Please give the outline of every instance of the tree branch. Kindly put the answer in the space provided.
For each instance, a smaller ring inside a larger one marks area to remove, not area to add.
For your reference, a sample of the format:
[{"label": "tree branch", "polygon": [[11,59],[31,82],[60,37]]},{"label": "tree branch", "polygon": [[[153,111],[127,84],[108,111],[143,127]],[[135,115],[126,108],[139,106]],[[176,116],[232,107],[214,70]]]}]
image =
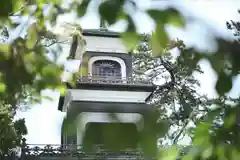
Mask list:
[{"label": "tree branch", "polygon": [[171,64],[170,66],[169,62],[164,61],[162,57],[160,57],[160,60],[165,69],[169,72],[171,80],[171,81],[161,86],[161,88],[165,88],[166,86],[170,86],[169,87],[174,85],[175,81],[175,77],[172,67],[171,69]]},{"label": "tree branch", "polygon": [[74,35],[72,38],[72,43],[70,49],[70,51],[68,59],[74,59],[75,57],[78,45],[78,39],[77,35]]},{"label": "tree branch", "polygon": [[175,82],[175,76],[173,70],[171,66],[168,62],[164,61],[165,60],[161,57],[160,56],[160,60],[164,68],[168,71],[170,75],[171,81],[159,86],[157,86],[157,89],[151,94],[152,95],[148,97],[148,100],[150,100],[154,94],[156,94],[160,92],[161,90],[166,89],[170,89],[174,86]]},{"label": "tree branch", "polygon": [[[13,12],[9,13],[8,16],[23,16],[20,14],[15,14],[18,12],[20,12],[20,13],[24,10],[25,6],[21,6],[18,10],[17,12]],[[27,4],[26,3],[26,5],[27,5]]]},{"label": "tree branch", "polygon": [[51,43],[47,45],[44,45],[44,47],[49,47],[57,43],[63,43],[67,41],[67,40],[63,41],[54,41]]},{"label": "tree branch", "polygon": [[187,125],[189,121],[188,119],[184,124],[182,128],[173,140],[173,144],[177,144],[176,143],[183,132]]}]

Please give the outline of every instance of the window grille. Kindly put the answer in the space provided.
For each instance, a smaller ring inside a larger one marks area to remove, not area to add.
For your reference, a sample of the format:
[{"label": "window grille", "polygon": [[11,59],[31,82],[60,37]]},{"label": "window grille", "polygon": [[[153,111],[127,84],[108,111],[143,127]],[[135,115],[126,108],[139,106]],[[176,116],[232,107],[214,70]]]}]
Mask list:
[{"label": "window grille", "polygon": [[98,60],[93,63],[92,71],[92,75],[94,79],[97,78],[97,79],[106,80],[115,80],[120,79],[122,75],[121,72],[121,67],[119,63],[115,61],[109,60]]}]

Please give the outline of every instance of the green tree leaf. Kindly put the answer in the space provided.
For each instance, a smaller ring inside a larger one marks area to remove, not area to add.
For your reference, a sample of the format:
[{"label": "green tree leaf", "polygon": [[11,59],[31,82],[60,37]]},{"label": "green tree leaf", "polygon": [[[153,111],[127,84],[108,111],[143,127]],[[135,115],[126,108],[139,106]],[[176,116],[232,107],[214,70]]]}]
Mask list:
[{"label": "green tree leaf", "polygon": [[100,4],[99,9],[99,13],[101,17],[102,18],[108,22],[108,24],[110,24],[111,25],[115,23],[119,15],[121,14],[123,5],[125,1],[126,0],[106,0],[106,1]]},{"label": "green tree leaf", "polygon": [[161,150],[159,159],[162,159],[160,158],[164,157],[164,160],[176,160],[179,153],[179,152],[176,146],[172,146],[171,148],[163,149]]},{"label": "green tree leaf", "polygon": [[87,11],[88,3],[89,5],[90,0],[82,0],[81,4],[78,4],[77,9],[78,16],[81,17],[85,15]]},{"label": "green tree leaf", "polygon": [[130,50],[130,52],[134,50],[140,39],[140,36],[134,32],[125,32],[121,35],[123,36],[121,37],[123,42],[125,45],[125,47],[126,45],[129,52]]},{"label": "green tree leaf", "polygon": [[0,53],[1,51],[0,55],[1,54],[6,58],[8,58],[10,54],[10,45],[6,44],[0,44]]},{"label": "green tree leaf", "polygon": [[25,5],[25,0],[17,0],[19,1],[15,1],[14,4],[14,8],[13,12],[15,13],[19,11],[19,9],[24,7]]},{"label": "green tree leaf", "polygon": [[135,25],[130,15],[127,15],[126,18],[128,21],[128,26],[127,31],[123,33],[121,38],[123,42],[125,45],[126,46],[127,46],[128,51],[132,52],[133,50],[134,49],[135,49],[137,45],[140,41],[140,37],[136,32],[135,33],[136,29]]},{"label": "green tree leaf", "polygon": [[153,56],[159,56],[163,55],[165,47],[166,48],[167,48],[168,40],[169,42],[168,35],[165,30],[163,24],[159,23],[156,28],[153,34],[152,35],[151,39],[152,49]]},{"label": "green tree leaf", "polygon": [[26,35],[28,35],[27,39],[27,43],[26,43],[28,48],[30,49],[34,48],[35,44],[36,45],[38,38],[38,32],[37,25],[38,24],[34,23],[33,24],[32,23],[28,29],[28,34]]},{"label": "green tree leaf", "polygon": [[224,121],[224,127],[228,128],[232,127],[233,123],[234,125],[236,121],[236,114],[233,113],[233,114],[227,116]]},{"label": "green tree leaf", "polygon": [[230,91],[232,87],[232,77],[228,75],[222,71],[222,73],[221,71],[218,75],[218,79],[215,87],[219,95],[221,95],[221,96]]},{"label": "green tree leaf", "polygon": [[12,0],[1,0],[1,6],[2,6],[0,10],[0,18],[2,19],[6,19],[8,17],[9,13],[12,13],[13,11],[14,5],[13,7],[14,4]]},{"label": "green tree leaf", "polygon": [[156,35],[159,33],[155,32],[153,34],[152,32],[151,41],[151,45],[153,57],[154,55],[156,57],[162,55],[163,51],[163,49],[160,45],[159,40],[159,35]]},{"label": "green tree leaf", "polygon": [[6,85],[4,83],[0,82],[0,93],[4,93],[6,89]]},{"label": "green tree leaf", "polygon": [[61,96],[67,95],[66,94],[66,92],[67,90],[65,85],[60,85],[56,88],[59,90]]},{"label": "green tree leaf", "polygon": [[184,18],[176,9],[172,8],[167,8],[169,9],[161,10],[151,9],[147,10],[147,14],[149,14],[149,15],[157,24],[160,23],[166,24],[166,23],[179,27],[184,27],[185,22]]},{"label": "green tree leaf", "polygon": [[167,16],[166,11],[159,10],[153,9],[149,9],[148,11],[147,9],[147,13],[157,24],[160,23],[166,23],[167,22],[168,14]]},{"label": "green tree leaf", "polygon": [[185,26],[185,20],[183,16],[176,10],[174,9],[170,9],[169,11],[168,9],[166,14],[169,15],[167,22],[167,23],[176,27],[181,27],[181,28]]},{"label": "green tree leaf", "polygon": [[[47,0],[35,0],[35,3],[39,5],[44,4],[46,4],[50,2]],[[62,0],[51,0],[52,3],[57,5],[62,3]]]}]

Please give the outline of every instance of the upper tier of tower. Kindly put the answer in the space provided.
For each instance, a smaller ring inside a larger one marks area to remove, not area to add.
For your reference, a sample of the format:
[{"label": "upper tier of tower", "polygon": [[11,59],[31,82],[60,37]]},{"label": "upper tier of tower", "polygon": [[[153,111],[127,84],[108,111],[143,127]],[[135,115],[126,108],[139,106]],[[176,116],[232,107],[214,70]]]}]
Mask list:
[{"label": "upper tier of tower", "polygon": [[[156,87],[150,80],[133,76],[132,55],[128,51],[121,39],[120,33],[114,32],[104,29],[85,29],[82,34],[85,41],[85,49],[82,50],[81,45],[76,48],[76,42],[73,37],[69,39],[69,52],[75,51],[75,54],[70,58],[82,60],[79,67],[79,72],[76,84],[73,88],[69,87],[66,96],[60,98],[59,110],[66,111],[70,108],[80,108],[73,104],[76,102],[99,102],[104,103],[103,108],[98,105],[98,109],[106,111],[108,107],[104,104],[110,102],[115,104],[115,108],[111,106],[109,110],[113,110],[120,112],[124,111],[125,112],[142,112],[146,107],[134,107],[128,107],[124,109],[122,103],[126,104],[130,103],[131,105],[136,103],[145,104]],[[94,107],[85,109],[89,111],[97,108]],[[81,105],[80,110],[84,109],[83,105]],[[118,108],[116,104],[120,104]],[[88,107],[92,105],[84,105]]]},{"label": "upper tier of tower", "polygon": [[73,59],[77,59],[81,60],[82,59],[82,55],[87,52],[91,52],[110,53],[129,53],[129,52],[126,47],[123,43],[120,37],[122,35],[118,32],[110,31],[106,29],[83,29],[82,33],[84,42],[86,43],[82,43],[74,41],[74,39],[72,35],[72,31],[66,31],[66,29],[65,29],[59,38],[62,42],[63,40],[66,45],[69,45],[69,49],[74,43],[78,43],[77,49],[74,55]]},{"label": "upper tier of tower", "polygon": [[120,39],[120,34],[116,32],[109,31],[101,29],[99,30],[91,29],[87,29],[89,30],[83,30],[83,34],[87,43],[87,46],[86,51],[94,51],[105,52],[124,53],[128,53],[127,49]]}]

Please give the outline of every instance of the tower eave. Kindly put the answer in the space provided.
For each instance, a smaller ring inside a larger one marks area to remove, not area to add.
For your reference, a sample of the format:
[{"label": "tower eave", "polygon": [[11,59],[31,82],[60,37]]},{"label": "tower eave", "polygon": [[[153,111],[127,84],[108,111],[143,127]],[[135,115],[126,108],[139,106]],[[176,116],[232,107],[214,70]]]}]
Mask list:
[{"label": "tower eave", "polygon": [[[76,113],[77,114],[84,112],[90,112],[95,113],[93,112],[100,113],[135,113],[144,114],[149,113],[152,109],[151,105],[150,104],[142,103],[124,102],[118,103],[120,102],[103,102],[97,101],[93,102],[87,101],[72,101],[70,104],[71,106],[68,111],[69,112],[72,114]],[[79,107],[80,106],[82,107]]]},{"label": "tower eave", "polygon": [[83,31],[83,35],[86,36],[90,36],[105,37],[115,38],[119,38],[121,37],[121,33],[120,32],[116,32],[103,29],[84,29]]},{"label": "tower eave", "polygon": [[86,101],[91,102],[98,101],[102,101],[103,103],[107,102],[128,103],[146,103],[147,98],[151,95],[154,90],[155,90],[156,86],[151,84],[139,85],[117,84],[103,84],[99,83],[93,84],[89,83],[81,84],[78,83],[74,89],[68,89],[67,93],[65,97],[60,97],[59,100],[58,110],[62,111],[66,111],[66,106],[71,105],[69,104],[73,101]]}]

